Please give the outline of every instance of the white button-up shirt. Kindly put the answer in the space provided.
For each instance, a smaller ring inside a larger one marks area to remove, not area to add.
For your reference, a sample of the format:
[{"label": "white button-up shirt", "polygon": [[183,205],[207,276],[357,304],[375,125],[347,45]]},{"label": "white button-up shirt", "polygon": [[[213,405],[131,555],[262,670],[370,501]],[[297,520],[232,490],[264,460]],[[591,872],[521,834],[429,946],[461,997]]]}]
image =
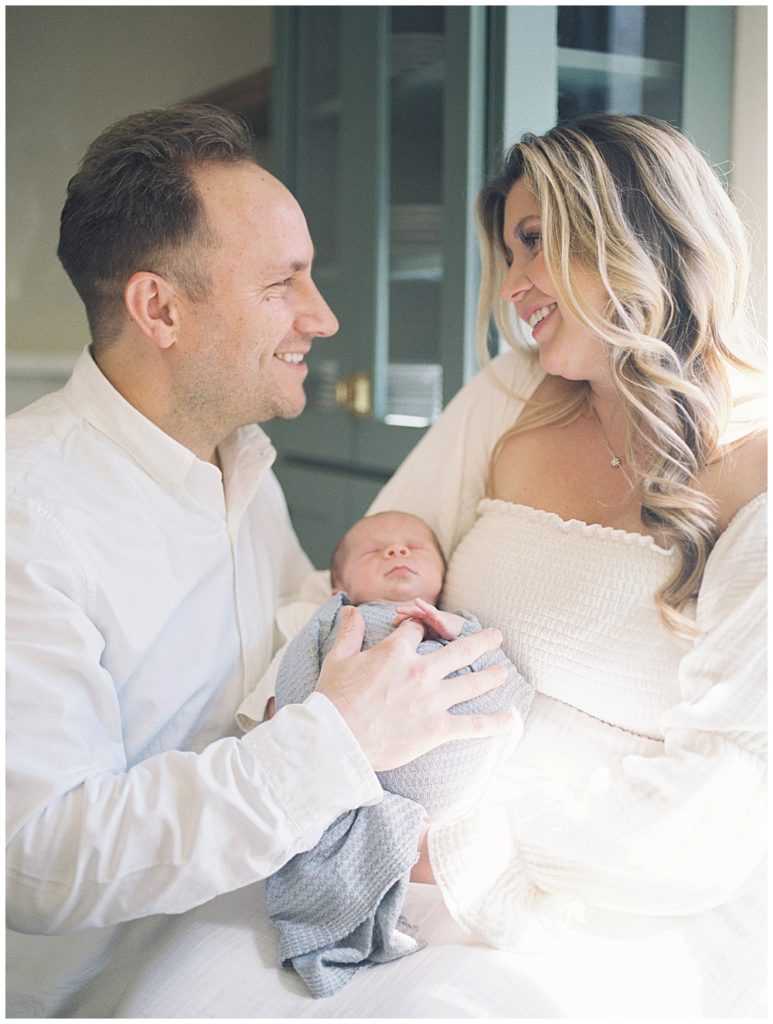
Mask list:
[{"label": "white button-up shirt", "polygon": [[7,714],[8,906],[10,927],[33,934],[106,927],[153,913],[178,913],[272,873],[296,852],[310,848],[339,813],[381,799],[381,789],[360,748],[333,706],[319,693],[238,739],[233,712],[272,659],[274,611],[311,568],[289,523],[283,495],[270,467],[276,452],[257,425],[237,430],[219,449],[224,474],[170,438],[123,399],[102,375],[86,349],[66,387],[7,420]]}]

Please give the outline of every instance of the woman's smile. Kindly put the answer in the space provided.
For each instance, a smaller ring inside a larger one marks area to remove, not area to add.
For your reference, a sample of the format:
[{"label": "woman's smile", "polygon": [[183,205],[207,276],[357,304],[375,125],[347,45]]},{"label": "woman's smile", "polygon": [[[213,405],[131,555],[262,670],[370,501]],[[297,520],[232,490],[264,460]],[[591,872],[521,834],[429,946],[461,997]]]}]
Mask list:
[{"label": "woman's smile", "polygon": [[557,308],[557,303],[550,303],[533,312],[529,318],[528,323],[533,335],[541,326],[546,320],[550,319]]}]

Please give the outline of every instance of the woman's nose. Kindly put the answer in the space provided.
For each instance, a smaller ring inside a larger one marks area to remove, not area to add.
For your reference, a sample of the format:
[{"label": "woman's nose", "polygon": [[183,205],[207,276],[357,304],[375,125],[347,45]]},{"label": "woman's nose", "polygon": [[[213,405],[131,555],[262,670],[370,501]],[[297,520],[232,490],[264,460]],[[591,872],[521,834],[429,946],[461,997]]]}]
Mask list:
[{"label": "woman's nose", "polygon": [[519,265],[513,263],[508,269],[503,282],[501,290],[501,296],[504,301],[509,302],[514,302],[529,289],[530,283],[523,270]]}]

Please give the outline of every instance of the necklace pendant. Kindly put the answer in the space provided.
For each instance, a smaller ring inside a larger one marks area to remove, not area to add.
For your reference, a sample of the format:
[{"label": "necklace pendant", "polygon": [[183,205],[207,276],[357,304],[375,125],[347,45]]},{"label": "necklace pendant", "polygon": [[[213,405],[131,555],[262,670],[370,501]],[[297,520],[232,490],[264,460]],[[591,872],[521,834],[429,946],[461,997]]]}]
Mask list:
[{"label": "necklace pendant", "polygon": [[621,458],[619,456],[613,455],[610,461],[610,465],[612,469],[619,469],[622,464]]}]

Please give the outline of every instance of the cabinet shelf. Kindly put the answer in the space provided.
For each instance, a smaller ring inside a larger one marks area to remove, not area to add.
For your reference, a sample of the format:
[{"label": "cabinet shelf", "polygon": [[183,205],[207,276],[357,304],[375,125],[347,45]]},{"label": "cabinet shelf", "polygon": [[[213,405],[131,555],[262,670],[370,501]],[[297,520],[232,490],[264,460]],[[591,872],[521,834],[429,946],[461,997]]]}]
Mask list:
[{"label": "cabinet shelf", "polygon": [[558,64],[559,72],[569,72],[574,77],[588,83],[603,83],[609,75],[632,77],[641,80],[657,81],[674,79],[679,73],[680,65],[675,62],[631,55],[584,50],[563,47],[558,49]]},{"label": "cabinet shelf", "polygon": [[[406,281],[431,281],[440,282],[443,277],[443,260],[441,251],[429,253],[412,255],[397,255],[392,257],[390,263],[389,277],[391,281],[397,282]],[[313,277],[318,286],[323,289],[336,285],[340,278],[340,272],[338,267],[332,264],[315,264],[313,271]]]},{"label": "cabinet shelf", "polygon": [[[445,63],[441,60],[430,64],[418,66],[409,70],[394,72],[391,77],[392,101],[404,101],[419,94],[429,93],[442,90],[445,80]],[[308,111],[309,120],[320,122],[334,120],[340,117],[342,104],[340,96],[334,96],[311,105]]]},{"label": "cabinet shelf", "polygon": [[330,98],[316,103],[310,106],[307,110],[308,119],[313,122],[324,122],[338,119],[341,113],[342,103],[340,96],[335,96]]},{"label": "cabinet shelf", "polygon": [[445,81],[445,62],[440,60],[429,64],[423,65],[409,70],[394,73],[391,78],[392,95],[394,99],[404,99],[416,93],[421,93],[434,89],[441,90]]},{"label": "cabinet shelf", "polygon": [[392,258],[389,275],[391,281],[441,281],[443,277],[443,260],[441,251],[431,253],[411,255],[397,255]]}]

